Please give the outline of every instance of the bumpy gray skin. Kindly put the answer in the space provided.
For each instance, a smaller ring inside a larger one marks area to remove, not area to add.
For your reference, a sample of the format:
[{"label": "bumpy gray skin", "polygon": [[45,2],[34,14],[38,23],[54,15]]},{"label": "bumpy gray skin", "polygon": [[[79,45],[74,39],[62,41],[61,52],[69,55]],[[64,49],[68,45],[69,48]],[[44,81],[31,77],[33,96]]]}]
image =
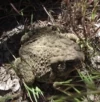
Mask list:
[{"label": "bumpy gray skin", "polygon": [[17,66],[18,72],[22,77],[25,81],[25,82],[29,84],[34,82],[35,79],[39,81],[46,82],[53,82],[58,80],[62,78],[62,79],[66,77],[69,70],[74,70],[72,69],[76,67],[76,64],[80,64],[80,62],[84,60],[84,56],[82,52],[81,52],[79,47],[78,44],[77,44],[68,38],[65,37],[61,35],[59,35],[57,31],[54,31],[46,29],[39,31],[36,36],[33,36],[33,38],[23,45],[21,47],[19,51],[19,53],[21,60],[19,64]]}]

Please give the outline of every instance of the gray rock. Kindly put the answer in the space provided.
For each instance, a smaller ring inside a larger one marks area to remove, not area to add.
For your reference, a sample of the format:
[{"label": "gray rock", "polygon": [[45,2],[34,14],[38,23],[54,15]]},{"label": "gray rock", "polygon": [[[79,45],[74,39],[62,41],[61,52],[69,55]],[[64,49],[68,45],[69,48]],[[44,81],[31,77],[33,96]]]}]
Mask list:
[{"label": "gray rock", "polygon": [[93,57],[92,56],[91,60],[93,67],[94,68],[99,71],[100,71],[100,56],[98,55],[97,55]]}]

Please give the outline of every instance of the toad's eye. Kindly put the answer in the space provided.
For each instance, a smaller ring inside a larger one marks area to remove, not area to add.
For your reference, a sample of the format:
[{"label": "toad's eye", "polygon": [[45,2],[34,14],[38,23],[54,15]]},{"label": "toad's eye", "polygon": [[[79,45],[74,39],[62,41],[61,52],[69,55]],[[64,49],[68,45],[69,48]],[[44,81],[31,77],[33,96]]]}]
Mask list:
[{"label": "toad's eye", "polygon": [[58,64],[57,69],[60,71],[64,71],[66,68],[66,62],[61,62],[59,63]]},{"label": "toad's eye", "polygon": [[61,72],[65,71],[66,67],[66,62],[56,62],[58,63],[53,63],[52,62],[51,67],[53,71],[54,72]]}]

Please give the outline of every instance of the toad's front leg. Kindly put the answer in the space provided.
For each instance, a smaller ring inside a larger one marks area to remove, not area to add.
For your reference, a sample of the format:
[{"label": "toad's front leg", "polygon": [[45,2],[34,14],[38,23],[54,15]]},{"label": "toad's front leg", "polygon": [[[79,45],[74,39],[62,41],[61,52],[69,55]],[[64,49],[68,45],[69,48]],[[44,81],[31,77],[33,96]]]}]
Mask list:
[{"label": "toad's front leg", "polygon": [[15,69],[17,74],[18,74],[20,78],[24,80],[25,82],[26,83],[30,85],[32,85],[35,79],[35,75],[34,75],[31,67],[28,63],[23,60],[22,61],[19,57],[18,61],[15,62],[15,65],[16,69]]}]

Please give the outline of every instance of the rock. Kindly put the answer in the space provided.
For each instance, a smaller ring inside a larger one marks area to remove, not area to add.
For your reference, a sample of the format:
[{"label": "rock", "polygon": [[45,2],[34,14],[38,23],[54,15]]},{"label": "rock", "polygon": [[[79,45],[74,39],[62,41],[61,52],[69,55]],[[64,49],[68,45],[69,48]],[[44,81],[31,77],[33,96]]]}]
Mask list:
[{"label": "rock", "polygon": [[92,56],[91,61],[93,68],[99,71],[100,71],[100,56],[98,55],[97,55],[93,57]]},{"label": "rock", "polygon": [[17,92],[19,90],[20,90],[21,87],[19,83],[19,79],[16,74],[14,70],[11,68],[9,67],[11,67],[9,63],[8,65],[6,64],[2,66],[0,66],[0,91],[4,92],[3,91],[5,92],[9,90],[11,90],[12,93]]}]

